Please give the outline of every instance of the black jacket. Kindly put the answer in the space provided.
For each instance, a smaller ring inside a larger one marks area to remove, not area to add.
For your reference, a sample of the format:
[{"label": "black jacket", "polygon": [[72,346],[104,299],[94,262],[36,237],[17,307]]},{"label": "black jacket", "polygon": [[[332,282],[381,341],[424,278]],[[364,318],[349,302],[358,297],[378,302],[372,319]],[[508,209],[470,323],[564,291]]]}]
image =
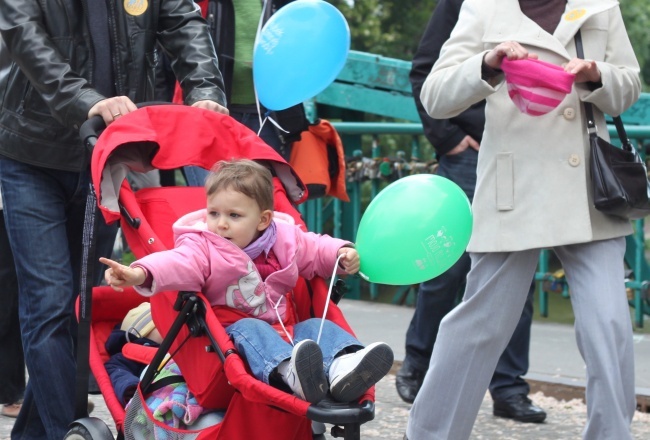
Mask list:
[{"label": "black jacket", "polygon": [[[127,342],[126,336],[126,332],[120,329],[121,323],[113,329],[105,343],[105,348],[110,357],[104,364],[106,371],[109,376],[115,394],[122,405],[124,407],[134,395],[140,380],[141,375],[147,365],[129,359],[122,354],[122,349]],[[140,338],[130,341],[136,344],[154,347],[159,347],[159,344],[147,338]]]},{"label": "black jacket", "polygon": [[[38,1],[34,0],[4,0],[0,17],[0,32],[13,62],[9,74],[0,79],[1,110],[0,115],[0,154],[19,161],[42,167],[79,172],[86,162],[78,131],[79,126],[84,122],[91,107],[105,97],[93,89],[93,53],[86,16],[87,0]],[[187,105],[206,98],[226,105],[223,83],[208,30],[195,4],[190,0],[150,0],[141,3],[136,1],[107,1],[115,94],[128,96],[135,103],[154,100],[154,69],[157,62],[156,41],[169,54],[176,76],[180,79]],[[124,6],[145,5],[144,10],[127,12]]]},{"label": "black jacket", "polygon": [[448,119],[433,119],[425,111],[420,100],[420,94],[423,83],[439,57],[441,48],[444,43],[449,37],[458,19],[459,13],[463,0],[439,0],[421,39],[420,43],[414,57],[410,74],[410,80],[417,109],[423,124],[425,135],[434,147],[439,156],[444,155],[460,143],[467,134],[473,137],[477,142],[481,142],[485,121],[485,101],[479,102],[454,118]]}]

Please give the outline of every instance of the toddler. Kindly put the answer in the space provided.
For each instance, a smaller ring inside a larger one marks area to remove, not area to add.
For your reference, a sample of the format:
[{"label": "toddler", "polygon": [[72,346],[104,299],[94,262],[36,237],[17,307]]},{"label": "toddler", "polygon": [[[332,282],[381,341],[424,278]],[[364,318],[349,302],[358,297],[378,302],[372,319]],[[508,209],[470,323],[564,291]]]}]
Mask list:
[{"label": "toddler", "polygon": [[298,278],[329,277],[338,259],[337,273],[357,273],[360,267],[359,256],[350,242],[301,230],[289,215],[273,211],[273,187],[271,171],[251,160],[218,161],[206,180],[207,208],[181,217],[174,225],[175,247],[171,250],[150,254],[127,267],[106,258],[99,259],[110,267],[105,274],[106,282],[117,290],[130,285],[146,297],[165,290],[200,291],[204,293],[220,321],[257,379],[280,388],[288,387],[297,396],[311,403],[317,403],[329,393],[334,400],[342,402],[356,401],[391,369],[393,359],[392,349],[381,341],[365,347],[353,336],[331,321],[324,320],[320,340],[317,345],[321,319],[309,319],[299,323],[290,294]]}]

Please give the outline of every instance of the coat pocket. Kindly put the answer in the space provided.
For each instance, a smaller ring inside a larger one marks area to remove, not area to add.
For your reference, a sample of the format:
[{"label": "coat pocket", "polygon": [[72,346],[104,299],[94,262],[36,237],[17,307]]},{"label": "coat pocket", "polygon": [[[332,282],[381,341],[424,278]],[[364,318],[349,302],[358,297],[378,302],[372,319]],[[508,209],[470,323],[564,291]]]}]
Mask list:
[{"label": "coat pocket", "polygon": [[496,197],[497,209],[501,211],[514,210],[514,174],[513,153],[498,153],[496,160]]}]

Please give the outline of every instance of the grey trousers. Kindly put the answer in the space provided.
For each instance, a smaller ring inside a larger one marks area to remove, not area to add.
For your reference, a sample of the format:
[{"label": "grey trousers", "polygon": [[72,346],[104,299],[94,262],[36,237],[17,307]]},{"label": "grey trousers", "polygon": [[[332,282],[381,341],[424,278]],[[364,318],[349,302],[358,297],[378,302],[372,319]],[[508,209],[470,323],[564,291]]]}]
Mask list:
[{"label": "grey trousers", "polygon": [[[518,322],[539,257],[539,249],[507,253],[471,253],[472,267],[468,275],[466,291],[462,303],[443,319],[426,376],[409,414],[407,433],[409,440],[460,440],[469,439],[478,412],[496,365]],[[588,410],[588,420],[582,436],[586,440],[631,440],[630,425],[636,406],[634,382],[634,360],[631,319],[624,284],[624,266],[625,238],[620,238],[553,248],[564,269],[571,291],[571,299],[575,317],[575,330],[578,347],[587,367],[586,399]]]}]

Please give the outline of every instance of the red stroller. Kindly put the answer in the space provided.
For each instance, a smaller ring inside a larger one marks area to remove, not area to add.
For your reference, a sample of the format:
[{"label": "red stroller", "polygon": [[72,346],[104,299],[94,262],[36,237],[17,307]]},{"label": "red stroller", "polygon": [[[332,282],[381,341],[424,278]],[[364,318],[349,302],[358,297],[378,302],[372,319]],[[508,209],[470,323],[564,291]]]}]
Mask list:
[{"label": "red stroller", "polygon": [[[119,438],[134,438],[289,439],[313,439],[312,422],[333,424],[332,435],[349,440],[360,438],[360,425],[374,418],[374,387],[355,404],[342,404],[327,400],[312,404],[263,383],[252,377],[203,295],[196,292],[163,292],[151,298],[152,316],[157,328],[165,337],[155,355],[140,347],[125,346],[123,353],[151,365],[161,365],[169,353],[180,369],[188,388],[202,407],[222,410],[222,422],[201,430],[171,429],[153,419],[144,401],[157,372],[155,368],[148,368],[126,413],[115,394],[104,365],[108,357],[103,345],[112,328],[134,307],[146,300],[131,289],[118,293],[107,287],[91,288],[82,282],[78,313],[80,325],[79,350],[87,346],[89,350],[88,361],[116,425]],[[162,105],[146,107],[119,119],[108,127],[97,140],[99,121],[91,120],[82,129],[82,137],[87,146],[95,148],[92,155],[92,183],[86,215],[91,245],[83,267],[98,257],[92,255],[93,227],[97,221],[97,205],[108,224],[119,220],[124,235],[136,258],[173,247],[172,223],[183,214],[205,207],[204,188],[182,187],[147,188],[134,192],[125,180],[127,170],[141,171],[174,169],[186,165],[196,165],[208,169],[218,160],[244,157],[264,162],[270,166],[274,175],[275,210],[290,214],[300,226],[305,224],[292,204],[303,202],[307,195],[304,185],[286,162],[251,131],[231,118],[220,114],[184,106]],[[322,316],[327,300],[327,286],[322,278],[308,281],[301,279],[291,295],[298,320]],[[88,384],[84,380],[84,356],[78,355],[77,419],[68,434],[90,439],[114,438],[107,426],[98,419],[84,416]],[[327,317],[352,333],[339,308],[332,301],[327,309]],[[135,431],[130,427],[142,421],[143,415],[150,420],[149,431]]]}]

